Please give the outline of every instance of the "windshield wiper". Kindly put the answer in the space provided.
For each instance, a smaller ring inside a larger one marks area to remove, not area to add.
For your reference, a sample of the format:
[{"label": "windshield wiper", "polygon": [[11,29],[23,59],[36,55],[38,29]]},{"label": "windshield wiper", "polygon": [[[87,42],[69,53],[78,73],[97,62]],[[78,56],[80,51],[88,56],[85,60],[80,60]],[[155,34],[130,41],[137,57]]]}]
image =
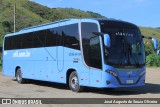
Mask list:
[{"label": "windshield wiper", "polygon": [[[143,40],[142,38],[137,44],[137,47],[140,48],[139,47],[141,44]],[[139,52],[139,51],[138,49],[138,51],[138,55],[141,55],[143,53]]]},{"label": "windshield wiper", "polygon": [[[118,66],[121,66],[122,62],[124,59],[121,58],[124,56],[125,56],[125,60],[127,60],[127,65],[131,65],[130,66],[132,65],[130,60],[131,56],[133,58],[136,65],[136,66],[140,66],[139,61],[138,63],[138,59],[132,52],[131,44],[130,43],[126,43],[127,39],[126,41],[126,37],[123,41],[123,49],[120,55],[118,63]],[[142,42],[140,41],[138,44],[139,44]],[[126,46],[127,45],[129,46]]]},{"label": "windshield wiper", "polygon": [[140,66],[138,59],[132,52],[131,44],[129,42],[129,46],[128,50],[129,56],[130,54],[133,58],[135,62],[136,66],[140,67],[138,66]]}]

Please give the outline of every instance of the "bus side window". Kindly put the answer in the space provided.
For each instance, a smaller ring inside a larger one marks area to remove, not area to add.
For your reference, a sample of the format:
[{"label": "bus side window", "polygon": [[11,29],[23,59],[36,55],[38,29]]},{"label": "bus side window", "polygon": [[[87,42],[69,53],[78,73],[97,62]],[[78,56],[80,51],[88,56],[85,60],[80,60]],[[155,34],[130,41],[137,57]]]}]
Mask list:
[{"label": "bus side window", "polygon": [[11,50],[12,48],[12,38],[14,37],[10,36],[12,37],[6,37],[5,39],[4,50]]},{"label": "bus side window", "polygon": [[64,46],[67,47],[74,49],[80,50],[79,40],[78,31],[78,24],[73,24],[69,25],[63,26],[63,30],[62,35],[64,35],[65,39],[64,40]]},{"label": "bus side window", "polygon": [[89,49],[90,57],[90,66],[96,68],[102,69],[102,62],[101,58],[102,60],[101,56],[100,41],[98,36],[96,37],[94,37],[90,39],[90,51]]},{"label": "bus side window", "polygon": [[46,41],[46,47],[55,46],[56,46],[56,35],[54,29],[49,29],[47,30]]},{"label": "bus side window", "polygon": [[89,60],[90,56],[89,52],[90,42],[90,38],[94,36],[96,36],[91,33],[94,32],[98,32],[98,28],[97,24],[89,22],[82,22],[81,25],[81,29],[82,43],[83,55],[85,63],[87,66],[90,66],[90,58]]},{"label": "bus side window", "polygon": [[20,35],[16,36],[18,35],[14,36],[13,37],[12,41],[13,49],[21,49],[22,47],[21,43],[22,45],[22,35]]},{"label": "bus side window", "polygon": [[32,48],[32,45],[33,33],[25,33],[27,34],[23,34],[22,45],[22,49],[28,48]]},{"label": "bus side window", "polygon": [[34,48],[39,47],[44,47],[45,45],[46,31],[47,30],[44,30],[40,31],[34,32],[33,42],[33,46]]},{"label": "bus side window", "polygon": [[58,28],[54,28],[55,33],[56,37],[56,45],[59,46],[64,46],[64,35],[62,35],[62,27],[56,27]]}]

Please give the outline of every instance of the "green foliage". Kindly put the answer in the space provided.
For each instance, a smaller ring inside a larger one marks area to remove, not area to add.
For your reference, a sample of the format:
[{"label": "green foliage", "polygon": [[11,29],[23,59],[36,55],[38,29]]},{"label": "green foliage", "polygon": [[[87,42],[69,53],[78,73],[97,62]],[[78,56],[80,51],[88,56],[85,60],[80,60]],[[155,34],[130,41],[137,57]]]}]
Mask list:
[{"label": "green foliage", "polygon": [[148,67],[154,66],[155,67],[160,67],[160,55],[152,54],[151,54],[147,56],[146,59],[146,63]]},{"label": "green foliage", "polygon": [[160,65],[160,55],[156,55],[156,51],[158,50],[154,50],[153,44],[151,40],[146,40],[145,43],[145,50],[146,60],[146,64],[148,67],[152,67],[150,66],[155,67],[159,67]]},{"label": "green foliage", "polygon": [[13,32],[13,12],[13,8],[16,2],[16,31],[18,31],[24,28],[41,24],[46,23],[53,21],[60,20],[68,18],[93,18],[104,17],[97,13],[91,12],[87,12],[76,9],[70,8],[54,8],[52,9],[33,2],[32,1],[24,0],[0,0],[0,44],[2,44],[2,39],[5,34]]},{"label": "green foliage", "polygon": [[144,27],[140,27],[140,29],[142,33],[142,35],[149,36],[156,38],[160,41],[160,29],[156,28],[152,28]]},{"label": "green foliage", "polygon": [[12,27],[12,23],[8,21],[3,21],[2,24],[3,27],[5,32],[11,32],[12,30],[11,25]]},{"label": "green foliage", "polygon": [[88,11],[87,12],[80,10],[72,8],[54,8],[52,9],[45,6],[43,6],[33,2],[28,2],[27,5],[24,5],[25,9],[26,8],[34,13],[38,14],[40,16],[45,19],[52,21],[60,20],[68,18],[101,18],[105,16],[100,15],[100,14]]},{"label": "green foliage", "polygon": [[152,41],[150,40],[146,40],[144,41],[145,47],[145,55],[148,56],[150,54],[155,53],[154,47]]}]

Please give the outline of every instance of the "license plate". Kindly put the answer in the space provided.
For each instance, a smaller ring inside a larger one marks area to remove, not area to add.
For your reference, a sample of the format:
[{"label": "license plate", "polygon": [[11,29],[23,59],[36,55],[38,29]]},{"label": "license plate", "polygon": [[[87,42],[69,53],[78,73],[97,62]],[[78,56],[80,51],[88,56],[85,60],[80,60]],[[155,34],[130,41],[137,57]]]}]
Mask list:
[{"label": "license plate", "polygon": [[133,84],[133,80],[126,80],[126,83],[129,84]]}]

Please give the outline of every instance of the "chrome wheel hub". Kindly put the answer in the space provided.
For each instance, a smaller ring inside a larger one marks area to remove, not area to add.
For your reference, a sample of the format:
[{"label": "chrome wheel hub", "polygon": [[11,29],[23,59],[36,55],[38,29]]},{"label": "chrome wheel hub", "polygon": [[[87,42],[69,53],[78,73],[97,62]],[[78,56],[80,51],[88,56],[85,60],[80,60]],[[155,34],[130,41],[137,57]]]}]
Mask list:
[{"label": "chrome wheel hub", "polygon": [[78,85],[78,78],[75,76],[74,76],[71,81],[71,84],[72,88],[76,88]]}]

